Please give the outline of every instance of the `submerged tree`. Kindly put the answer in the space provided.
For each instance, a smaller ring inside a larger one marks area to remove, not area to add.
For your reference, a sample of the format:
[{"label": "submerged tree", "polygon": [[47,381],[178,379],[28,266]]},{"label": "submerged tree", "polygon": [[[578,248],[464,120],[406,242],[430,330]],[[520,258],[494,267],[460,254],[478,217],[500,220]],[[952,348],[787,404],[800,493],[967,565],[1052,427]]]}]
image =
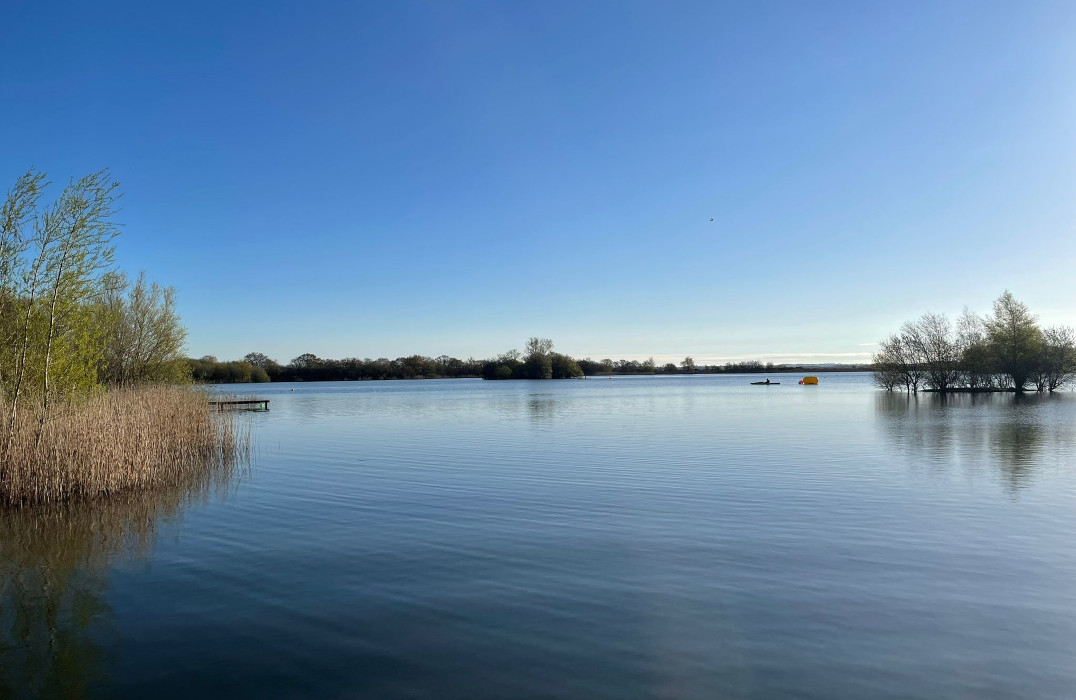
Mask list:
[{"label": "submerged tree", "polygon": [[881,342],[874,356],[874,380],[877,385],[890,391],[901,386],[911,393],[916,391],[921,380],[933,390],[943,392],[961,388],[984,390],[1007,388],[1021,392],[1032,382],[1038,391],[1054,391],[1076,379],[1076,332],[1066,326],[1041,330],[1027,306],[1016,300],[1007,290],[994,302],[992,315],[981,318],[965,309],[954,329],[944,315],[928,313],[916,321],[905,323],[900,332]]},{"label": "submerged tree", "polygon": [[956,386],[960,377],[960,360],[959,347],[950,323],[944,314],[926,313],[916,321],[905,323],[901,331],[901,345],[909,351],[908,360],[922,368],[928,387],[944,393]]},{"label": "submerged tree", "polygon": [[1038,391],[1054,391],[1073,382],[1076,377],[1076,333],[1072,328],[1056,326],[1045,329],[1042,334],[1039,358],[1034,375],[1034,381]]},{"label": "submerged tree", "polygon": [[957,321],[957,341],[960,353],[960,365],[962,380],[966,386],[975,389],[985,389],[995,385],[995,369],[991,361],[989,348],[987,347],[985,326],[982,318],[974,314],[966,306]]},{"label": "submerged tree", "polygon": [[903,386],[906,391],[913,393],[917,392],[924,375],[917,362],[910,343],[903,334],[894,334],[879,343],[878,350],[874,353],[875,375],[875,382],[881,387],[891,391],[898,386]]},{"label": "submerged tree", "polygon": [[994,303],[992,314],[984,319],[987,346],[992,360],[999,374],[1008,377],[1011,387],[1018,391],[1023,391],[1034,374],[1037,363],[1037,356],[1042,346],[1042,335],[1035,318],[1026,305],[1016,300],[1007,289]]}]

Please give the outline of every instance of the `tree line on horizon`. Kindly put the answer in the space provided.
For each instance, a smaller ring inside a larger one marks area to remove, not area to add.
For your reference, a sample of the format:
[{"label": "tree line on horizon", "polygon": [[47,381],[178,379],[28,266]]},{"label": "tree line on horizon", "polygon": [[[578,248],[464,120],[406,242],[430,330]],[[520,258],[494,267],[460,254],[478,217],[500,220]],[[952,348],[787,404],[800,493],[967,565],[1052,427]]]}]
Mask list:
[{"label": "tree line on horizon", "polygon": [[1007,290],[994,301],[991,314],[979,316],[966,309],[954,324],[943,314],[927,312],[918,319],[904,323],[900,330],[881,341],[873,359],[875,384],[888,391],[901,390],[914,394],[922,389],[943,393],[958,391],[1025,391],[1030,387],[1039,392],[1052,392],[1072,384],[1076,376],[1076,332],[1065,326],[1040,327],[1036,317]]},{"label": "tree line on horizon", "polygon": [[187,360],[192,378],[197,381],[211,383],[285,382],[290,381],[357,381],[395,379],[447,378],[522,379],[558,379],[602,375],[726,373],[757,373],[782,371],[778,366],[758,361],[728,362],[722,365],[698,365],[690,355],[680,363],[656,364],[652,357],[646,360],[579,359],[553,351],[553,340],[534,337],[528,340],[523,351],[511,350],[489,359],[460,359],[444,355],[433,357],[418,355],[396,358],[365,358],[326,359],[307,352],[283,365],[261,352],[251,352],[240,360],[222,361],[213,356]]}]

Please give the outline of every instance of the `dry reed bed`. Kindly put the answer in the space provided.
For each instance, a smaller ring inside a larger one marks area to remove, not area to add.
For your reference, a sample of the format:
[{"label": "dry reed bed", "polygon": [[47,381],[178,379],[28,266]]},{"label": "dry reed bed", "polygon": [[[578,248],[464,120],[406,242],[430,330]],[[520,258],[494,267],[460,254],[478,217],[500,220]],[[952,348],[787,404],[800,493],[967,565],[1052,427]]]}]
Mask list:
[{"label": "dry reed bed", "polygon": [[20,418],[10,449],[0,457],[0,505],[19,505],[89,498],[183,483],[231,468],[238,461],[249,457],[250,433],[237,426],[233,414],[210,410],[205,394],[192,388],[163,386],[109,391],[55,408],[42,424],[40,407],[32,406],[20,411]]}]

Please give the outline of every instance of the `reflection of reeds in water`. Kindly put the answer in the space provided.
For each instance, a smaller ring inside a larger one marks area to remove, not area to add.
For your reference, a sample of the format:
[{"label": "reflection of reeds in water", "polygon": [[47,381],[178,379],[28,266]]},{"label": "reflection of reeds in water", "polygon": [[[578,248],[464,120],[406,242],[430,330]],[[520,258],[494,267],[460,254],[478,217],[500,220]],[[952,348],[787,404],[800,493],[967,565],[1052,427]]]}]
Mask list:
[{"label": "reflection of reeds in water", "polygon": [[95,500],[80,499],[0,509],[0,697],[85,697],[102,678],[109,663],[108,655],[113,642],[106,596],[108,568],[120,559],[148,556],[153,546],[159,521],[177,518],[189,504],[198,503],[233,486],[246,461],[234,459],[219,461],[218,468],[189,470],[166,485],[150,490],[128,490]]},{"label": "reflection of reeds in water", "polygon": [[[231,414],[210,411],[204,393],[184,387],[149,387],[112,391],[54,409],[42,423],[38,406],[23,410],[10,447],[0,464],[0,505],[17,505],[109,496],[135,490],[187,483],[201,475],[219,474],[250,455],[249,432],[239,428]],[[7,411],[0,401],[0,410]]]}]

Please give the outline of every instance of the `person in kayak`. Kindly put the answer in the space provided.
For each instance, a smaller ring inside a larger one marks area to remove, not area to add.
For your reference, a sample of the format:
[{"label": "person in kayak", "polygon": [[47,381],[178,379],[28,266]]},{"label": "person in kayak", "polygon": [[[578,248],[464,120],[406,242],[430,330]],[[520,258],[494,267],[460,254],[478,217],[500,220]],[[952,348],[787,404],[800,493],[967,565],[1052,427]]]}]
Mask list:
[{"label": "person in kayak", "polygon": [[769,378],[767,378],[765,382],[765,384],[769,385],[771,383]]}]

